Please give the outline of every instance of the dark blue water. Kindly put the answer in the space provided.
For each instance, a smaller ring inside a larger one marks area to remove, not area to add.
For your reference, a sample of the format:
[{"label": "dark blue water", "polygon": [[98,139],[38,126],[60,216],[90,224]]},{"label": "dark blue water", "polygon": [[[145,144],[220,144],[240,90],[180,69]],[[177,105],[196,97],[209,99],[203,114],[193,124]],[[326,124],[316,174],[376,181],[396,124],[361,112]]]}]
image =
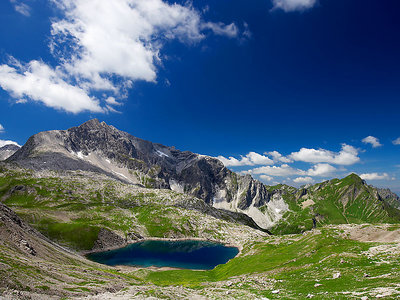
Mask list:
[{"label": "dark blue water", "polygon": [[87,255],[89,259],[99,263],[113,266],[118,265],[122,265],[146,267],[154,266],[159,267],[171,267],[188,269],[209,270],[220,264],[224,264],[237,255],[239,251],[237,247],[229,247],[213,242],[187,240],[189,241],[145,241],[132,244],[123,248],[104,252],[94,253]]}]

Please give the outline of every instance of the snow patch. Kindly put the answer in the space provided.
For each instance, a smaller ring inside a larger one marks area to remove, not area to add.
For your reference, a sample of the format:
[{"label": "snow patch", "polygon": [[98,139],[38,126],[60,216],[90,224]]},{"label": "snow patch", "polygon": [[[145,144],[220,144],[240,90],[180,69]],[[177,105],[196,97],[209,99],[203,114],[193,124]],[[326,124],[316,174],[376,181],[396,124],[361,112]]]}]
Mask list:
[{"label": "snow patch", "polygon": [[169,155],[165,154],[166,153],[159,151],[161,150],[156,150],[157,155],[160,157],[169,157]]}]

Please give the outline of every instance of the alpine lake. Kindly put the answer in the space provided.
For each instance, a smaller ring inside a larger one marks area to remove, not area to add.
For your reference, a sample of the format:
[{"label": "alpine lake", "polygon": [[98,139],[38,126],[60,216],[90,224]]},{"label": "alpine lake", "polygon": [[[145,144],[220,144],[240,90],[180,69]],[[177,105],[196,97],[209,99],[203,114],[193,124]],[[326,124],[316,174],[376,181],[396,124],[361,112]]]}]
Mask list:
[{"label": "alpine lake", "polygon": [[93,261],[103,264],[113,266],[120,265],[142,267],[167,267],[184,269],[203,270],[210,270],[221,264],[225,264],[239,253],[239,249],[235,247],[226,246],[222,244],[214,242],[193,240],[173,241],[149,240],[131,244],[125,247],[107,251],[88,254],[87,258]]}]

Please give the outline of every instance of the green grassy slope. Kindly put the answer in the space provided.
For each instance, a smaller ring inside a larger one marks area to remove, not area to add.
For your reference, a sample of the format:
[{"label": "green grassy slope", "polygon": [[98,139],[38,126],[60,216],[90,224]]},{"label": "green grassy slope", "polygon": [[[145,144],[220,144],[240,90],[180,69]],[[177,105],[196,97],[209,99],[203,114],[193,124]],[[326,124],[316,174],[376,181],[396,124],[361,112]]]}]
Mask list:
[{"label": "green grassy slope", "polygon": [[[40,176],[24,171],[4,169],[0,173],[0,200],[13,209],[23,218],[52,240],[76,250],[87,250],[94,246],[100,229],[107,229],[127,238],[133,233],[149,237],[192,237],[209,238],[224,241],[234,239],[242,248],[240,255],[227,263],[209,271],[139,269],[105,267],[87,261],[83,258],[67,258],[58,253],[54,256],[52,250],[46,250],[51,259],[32,257],[17,251],[4,241],[0,241],[0,294],[10,289],[68,297],[99,293],[107,290],[125,292],[130,296],[176,299],[195,295],[213,299],[220,299],[228,297],[239,299],[253,299],[265,297],[271,299],[303,299],[312,294],[314,299],[358,299],[365,295],[371,298],[389,291],[388,300],[400,294],[400,251],[397,244],[385,243],[366,243],[349,239],[343,228],[327,224],[378,222],[397,223],[397,211],[392,209],[384,202],[373,198],[375,190],[353,176],[312,186],[303,192],[281,185],[269,189],[280,189],[291,210],[274,230],[284,232],[302,231],[312,228],[314,217],[318,229],[301,234],[268,236],[248,227],[213,218],[195,211],[175,206],[179,201],[194,201],[174,192],[131,187],[111,180],[75,174],[71,176]],[[387,232],[400,236],[399,225],[384,225]],[[303,209],[306,200],[310,205]]]},{"label": "green grassy slope", "polygon": [[391,206],[388,201],[381,200],[376,189],[366,184],[361,178],[354,174],[352,174],[342,179],[335,179],[309,187],[305,189],[295,192],[279,187],[282,191],[282,195],[289,205],[290,211],[287,212],[280,221],[271,231],[276,234],[293,233],[298,233],[310,229],[314,226],[319,226],[328,224],[363,223],[400,223],[400,211]]},{"label": "green grassy slope", "polygon": [[75,175],[70,177],[46,177],[38,178],[28,171],[20,171],[4,170],[0,179],[0,198],[3,203],[15,211],[22,218],[46,236],[60,244],[78,250],[89,250],[93,248],[101,228],[114,232],[123,238],[128,238],[133,236],[156,237],[203,237],[213,239],[220,239],[220,229],[228,226],[231,223],[212,218],[212,224],[206,228],[204,221],[210,218],[201,213],[175,204],[201,200],[166,190],[155,190],[130,186],[113,180],[93,178]]},{"label": "green grassy slope", "polygon": [[[258,243],[249,243],[241,256],[232,260],[226,264],[218,266],[213,270],[201,272],[186,270],[179,270],[159,272],[151,272],[146,279],[161,286],[170,285],[182,285],[197,289],[201,289],[205,282],[212,282],[225,281],[223,286],[236,290],[253,288],[253,292],[259,297],[291,299],[305,299],[309,294],[313,294],[316,299],[359,299],[354,293],[361,293],[379,286],[392,287],[396,289],[399,282],[400,264],[398,253],[392,256],[386,252],[376,257],[371,257],[367,255],[369,249],[376,245],[349,240],[340,236],[340,230],[332,228],[323,228],[320,233],[291,236],[276,242],[267,241]],[[262,288],[256,283],[260,281],[265,283],[273,281],[273,288]],[[235,278],[239,278],[246,274],[250,277],[249,282],[235,281]],[[388,262],[382,265],[381,261],[386,259],[391,256]],[[273,293],[272,290],[280,290],[279,295]],[[338,278],[334,279],[334,274],[340,274]]]}]

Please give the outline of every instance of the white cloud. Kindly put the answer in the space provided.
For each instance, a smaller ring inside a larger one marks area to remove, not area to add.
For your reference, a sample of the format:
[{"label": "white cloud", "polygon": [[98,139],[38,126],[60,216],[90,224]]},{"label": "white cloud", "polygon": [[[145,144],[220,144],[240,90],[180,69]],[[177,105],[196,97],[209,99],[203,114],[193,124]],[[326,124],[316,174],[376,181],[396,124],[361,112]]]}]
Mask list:
[{"label": "white cloud", "polygon": [[382,145],[379,141],[379,139],[375,137],[371,136],[369,136],[363,139],[362,140],[363,143],[367,144],[371,144],[373,148],[381,147]]},{"label": "white cloud", "polygon": [[269,182],[273,180],[274,178],[270,176],[266,175],[261,175],[260,178],[262,180],[265,182]]},{"label": "white cloud", "polygon": [[5,131],[4,127],[0,124],[0,133],[4,133]]},{"label": "white cloud", "polygon": [[19,99],[24,97],[28,97],[33,100],[41,102],[47,106],[58,109],[62,109],[69,112],[76,113],[86,110],[94,112],[102,112],[103,110],[100,106],[98,100],[90,97],[86,94],[86,91],[78,87],[68,84],[56,70],[52,69],[44,63],[34,60],[25,66],[19,65],[14,68],[7,65],[0,65],[0,86],[11,94],[14,98]]},{"label": "white cloud", "polygon": [[204,29],[210,29],[214,34],[219,35],[226,36],[232,38],[237,37],[239,32],[239,30],[237,26],[233,23],[226,25],[225,24],[221,22],[217,23],[208,22],[202,25],[203,30]]},{"label": "white cloud", "polygon": [[232,37],[238,36],[239,30],[235,24],[204,22],[200,12],[193,8],[189,1],[186,5],[172,4],[159,0],[51,0],[60,11],[61,19],[52,19],[51,30],[52,38],[50,49],[60,63],[56,68],[34,60],[25,65],[15,60],[13,65],[2,65],[0,73],[0,86],[19,101],[23,97],[38,101],[48,106],[75,113],[83,111],[102,112],[111,111],[105,105],[93,97],[94,93],[100,91],[107,93],[107,97],[125,98],[134,81],[141,80],[149,82],[156,82],[158,66],[162,64],[160,52],[167,41],[175,39],[185,43],[196,43],[204,39],[206,30],[211,30],[214,34]]},{"label": "white cloud", "polygon": [[277,151],[273,151],[271,152],[266,152],[263,154],[269,155],[273,158],[274,162],[277,162],[290,163],[294,161],[286,157],[282,156],[282,154]]},{"label": "white cloud", "polygon": [[386,173],[378,174],[380,173],[365,173],[360,175],[360,177],[364,180],[383,180],[388,179],[390,178],[388,174]]},{"label": "white cloud", "polygon": [[256,174],[261,174],[271,176],[285,177],[286,176],[302,176],[321,177],[325,176],[330,175],[338,169],[328,164],[319,164],[315,165],[307,171],[291,167],[287,164],[284,164],[280,166],[265,166],[252,169],[243,173]]},{"label": "white cloud", "polygon": [[298,177],[293,180],[296,183],[302,184],[306,184],[313,183],[314,181],[314,179],[310,177]]},{"label": "white cloud", "polygon": [[248,171],[248,173],[253,174],[260,174],[272,176],[278,176],[282,177],[283,176],[302,175],[306,175],[308,173],[302,170],[293,168],[286,164],[284,164],[280,166],[265,166],[253,169]]},{"label": "white cloud", "polygon": [[293,152],[289,157],[296,161],[300,161],[312,163],[330,163],[340,165],[351,165],[356,163],[360,161],[360,158],[358,156],[358,150],[352,146],[346,144],[342,144],[342,150],[338,153],[323,149],[318,149],[301,148],[299,152]]},{"label": "white cloud", "polygon": [[113,74],[129,80],[156,81],[156,65],[160,63],[160,51],[165,41],[175,39],[189,43],[195,43],[205,38],[202,30],[211,29],[215,34],[233,37],[239,33],[235,24],[226,25],[222,23],[203,22],[200,13],[190,5],[169,4],[160,0],[64,0],[60,1],[52,0],[65,12],[65,18],[52,24],[52,33],[55,38],[55,42],[64,45],[65,40],[72,41],[75,49],[80,50],[75,54],[68,53],[69,59],[65,65],[66,69],[81,77],[91,88],[102,89],[107,88],[111,90],[121,88],[110,83],[108,74]]},{"label": "white cloud", "polygon": [[233,157],[226,158],[223,156],[218,156],[217,159],[219,159],[226,167],[243,166],[265,165],[269,165],[273,164],[273,160],[272,160],[266,156],[254,152],[250,152],[245,156],[241,156],[241,158],[237,159]]},{"label": "white cloud", "polygon": [[7,145],[15,145],[20,147],[20,145],[16,142],[8,140],[0,140],[0,148]]},{"label": "white cloud", "polygon": [[307,171],[307,174],[310,176],[321,176],[321,177],[329,175],[336,171],[336,168],[328,164],[324,164],[323,163],[315,165]]},{"label": "white cloud", "polygon": [[312,8],[317,2],[317,0],[272,0],[273,4],[273,9],[281,9],[285,11],[285,12],[298,11],[303,11]]},{"label": "white cloud", "polygon": [[10,0],[10,2],[14,5],[14,9],[19,13],[27,17],[29,17],[31,13],[31,9],[28,5],[17,0]]},{"label": "white cloud", "polygon": [[105,101],[107,104],[112,105],[119,106],[123,104],[121,103],[116,101],[115,97],[108,97]]},{"label": "white cloud", "polygon": [[269,158],[268,157],[254,152],[249,152],[246,157],[255,165],[268,165],[273,164],[273,161]]},{"label": "white cloud", "polygon": [[395,145],[400,145],[400,137],[396,139],[393,141],[394,146]]}]

